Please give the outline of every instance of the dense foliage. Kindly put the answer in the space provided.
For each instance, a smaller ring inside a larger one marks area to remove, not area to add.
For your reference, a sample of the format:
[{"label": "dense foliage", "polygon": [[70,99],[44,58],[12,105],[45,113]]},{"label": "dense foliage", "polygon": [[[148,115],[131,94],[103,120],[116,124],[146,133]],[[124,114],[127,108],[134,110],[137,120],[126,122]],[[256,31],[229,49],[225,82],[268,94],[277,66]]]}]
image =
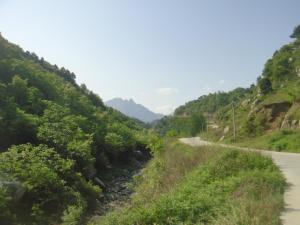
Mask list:
[{"label": "dense foliage", "polygon": [[211,113],[215,112],[220,108],[225,106],[233,102],[234,102],[238,101],[246,96],[246,94],[250,92],[250,89],[238,88],[234,90],[227,93],[225,92],[212,93],[208,95],[201,96],[198,100],[191,101],[180,107],[176,109],[175,114],[176,115],[180,115],[185,114],[190,115],[194,113]]},{"label": "dense foliage", "polygon": [[206,121],[205,117],[201,114],[197,114],[195,113],[190,116],[170,116],[162,118],[162,119],[155,124],[154,123],[154,127],[156,131],[157,132],[163,136],[173,137],[180,136],[193,136],[200,132],[203,132],[206,128]]},{"label": "dense foliage", "polygon": [[272,91],[272,85],[271,81],[267,78],[262,78],[258,80],[258,86],[262,94],[266,94]]},{"label": "dense foliage", "polygon": [[59,215],[62,211],[66,210],[66,206],[78,208],[86,207],[88,203],[92,202],[97,198],[100,193],[100,188],[85,180],[83,176],[79,173],[74,173],[75,161],[62,158],[55,150],[44,145],[40,145],[35,147],[29,144],[11,147],[7,152],[0,154],[0,173],[5,175],[5,180],[2,180],[2,185],[1,190],[5,193],[0,200],[4,205],[3,209],[6,214],[0,216],[1,221],[6,221],[6,224],[18,224],[21,220],[23,224],[46,224],[50,221],[57,221],[56,215]]},{"label": "dense foliage", "polygon": [[300,25],[299,25],[296,27],[295,28],[293,32],[290,37],[293,38],[300,38]]},{"label": "dense foliage", "polygon": [[[42,58],[38,58],[34,53],[25,52],[17,46],[10,43],[0,36],[0,153],[0,214],[0,221],[6,224],[56,224],[61,221],[67,224],[74,224],[79,223],[82,216],[87,209],[91,207],[100,196],[101,189],[94,183],[93,179],[98,172],[117,163],[126,163],[130,157],[134,157],[134,150],[145,151],[147,142],[142,136],[143,128],[142,124],[126,117],[114,110],[105,107],[101,99],[95,94],[87,89],[85,85],[78,86],[75,81],[75,74],[63,68],[51,65]],[[67,223],[68,220],[74,220],[74,223]]]}]

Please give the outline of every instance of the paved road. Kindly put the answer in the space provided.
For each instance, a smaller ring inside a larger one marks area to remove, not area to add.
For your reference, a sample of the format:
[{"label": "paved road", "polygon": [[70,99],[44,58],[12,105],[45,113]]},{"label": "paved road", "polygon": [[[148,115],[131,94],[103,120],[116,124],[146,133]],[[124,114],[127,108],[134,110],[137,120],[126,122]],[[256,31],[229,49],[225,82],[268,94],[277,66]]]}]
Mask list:
[{"label": "paved road", "polygon": [[263,150],[254,149],[250,148],[245,148],[227,145],[221,144],[216,144],[201,140],[198,136],[193,138],[183,138],[179,140],[186,144],[193,146],[216,145],[224,147],[230,147],[241,150],[253,151],[257,151],[263,153],[261,154],[267,155],[273,158],[274,162],[278,165],[285,177],[290,187],[286,190],[284,197],[285,201],[285,209],[282,213],[281,218],[284,225],[300,225],[300,154],[295,153],[275,152]]}]

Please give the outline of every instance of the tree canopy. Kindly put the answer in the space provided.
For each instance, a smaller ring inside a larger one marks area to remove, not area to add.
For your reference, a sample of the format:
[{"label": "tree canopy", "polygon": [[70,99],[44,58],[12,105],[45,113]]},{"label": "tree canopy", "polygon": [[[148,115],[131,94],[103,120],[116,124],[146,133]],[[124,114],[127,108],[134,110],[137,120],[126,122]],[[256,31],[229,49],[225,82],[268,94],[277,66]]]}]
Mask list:
[{"label": "tree canopy", "polygon": [[290,37],[293,38],[300,38],[300,25],[299,25],[295,27],[293,32]]}]

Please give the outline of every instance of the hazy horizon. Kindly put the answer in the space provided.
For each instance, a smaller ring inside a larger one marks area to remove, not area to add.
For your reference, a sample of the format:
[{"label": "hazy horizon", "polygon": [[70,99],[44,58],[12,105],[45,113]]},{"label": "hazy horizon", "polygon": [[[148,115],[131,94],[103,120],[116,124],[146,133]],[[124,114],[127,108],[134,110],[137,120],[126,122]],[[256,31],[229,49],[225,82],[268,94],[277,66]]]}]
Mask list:
[{"label": "hazy horizon", "polygon": [[45,1],[41,2],[30,0],[26,1],[14,0],[0,0],[0,31],[5,38],[27,50],[34,52],[40,57],[44,57],[49,62],[68,69],[76,74],[78,84],[84,83],[105,101],[118,97],[125,99],[131,99],[158,113],[168,114],[178,106],[210,92],[231,90],[237,87],[248,87],[260,74],[267,59],[271,57],[274,51],[290,41],[289,36],[295,26],[299,24],[300,18],[298,11],[300,4],[298,0],[276,1],[267,0],[261,1],[242,2],[237,0],[213,1],[173,1],[169,0],[161,1],[156,0],[152,1],[91,1],[77,2],[64,0]]}]

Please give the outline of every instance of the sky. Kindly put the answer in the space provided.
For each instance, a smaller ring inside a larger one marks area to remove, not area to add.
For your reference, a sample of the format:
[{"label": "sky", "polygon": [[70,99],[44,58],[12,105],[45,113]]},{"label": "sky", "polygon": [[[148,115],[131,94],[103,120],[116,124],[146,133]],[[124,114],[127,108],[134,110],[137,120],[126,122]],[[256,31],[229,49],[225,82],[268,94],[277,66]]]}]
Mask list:
[{"label": "sky", "polygon": [[247,87],[253,83],[261,73],[266,60],[282,45],[291,41],[289,37],[296,25],[300,24],[300,0],[137,0],[26,0],[0,0],[0,31],[6,39],[44,58],[51,63],[68,69],[76,74],[78,84],[84,83],[105,101],[117,97],[132,99],[156,112],[167,114],[186,102],[212,92],[232,90],[237,87]]}]

